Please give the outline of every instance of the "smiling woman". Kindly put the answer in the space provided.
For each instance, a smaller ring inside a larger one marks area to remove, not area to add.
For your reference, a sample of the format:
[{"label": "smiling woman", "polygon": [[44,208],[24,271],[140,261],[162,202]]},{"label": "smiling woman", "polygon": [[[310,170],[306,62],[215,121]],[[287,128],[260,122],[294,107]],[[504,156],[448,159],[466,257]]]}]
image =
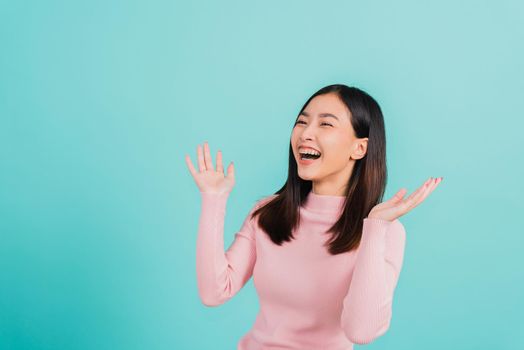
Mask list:
[{"label": "smiling woman", "polygon": [[260,299],[260,311],[251,329],[238,343],[238,350],[273,349],[300,349],[351,350],[354,344],[367,344],[385,333],[391,323],[393,298],[403,262],[406,232],[398,218],[417,205],[435,188],[439,181],[429,180],[405,200],[402,189],[391,199],[381,204],[386,182],[386,146],[383,116],[378,102],[358,88],[337,84],[322,88],[308,99],[298,114],[293,127],[289,148],[288,178],[281,189],[257,202],[250,211],[232,243],[224,254],[224,222],[227,200],[235,181],[233,164],[228,165],[227,176],[223,171],[221,151],[217,151],[217,170],[214,169],[208,144],[197,147],[199,170],[197,172],[186,154],[186,162],[201,192],[202,208],[198,230],[196,265],[199,296],[205,305],[217,306],[231,299],[252,277]]},{"label": "smiling woman", "polygon": [[[352,117],[348,106],[344,104],[340,94],[334,90],[316,95],[307,103],[299,114],[292,132],[291,141],[294,155],[298,162],[298,175],[303,179],[312,181],[313,191],[318,194],[337,195],[344,196],[348,185],[348,179],[357,160],[365,156],[368,137],[357,138],[351,124]],[[305,160],[303,154],[308,151],[313,151],[320,156],[317,162],[310,160]],[[375,103],[377,109],[380,113],[379,105]]]},{"label": "smiling woman", "polygon": [[[383,198],[387,173],[386,166],[386,143],[383,116],[378,103],[365,92],[357,88],[338,84],[321,88],[307,100],[299,112],[291,132],[288,178],[284,186],[277,192],[278,196],[267,205],[257,211],[254,215],[260,215],[259,224],[268,234],[276,245],[290,239],[292,229],[298,225],[299,215],[297,211],[305,200],[310,192],[320,195],[341,197],[345,199],[344,211],[328,232],[333,233],[329,248],[332,254],[347,252],[356,248],[360,239],[363,221],[373,206]],[[304,155],[316,152],[317,158]]]}]

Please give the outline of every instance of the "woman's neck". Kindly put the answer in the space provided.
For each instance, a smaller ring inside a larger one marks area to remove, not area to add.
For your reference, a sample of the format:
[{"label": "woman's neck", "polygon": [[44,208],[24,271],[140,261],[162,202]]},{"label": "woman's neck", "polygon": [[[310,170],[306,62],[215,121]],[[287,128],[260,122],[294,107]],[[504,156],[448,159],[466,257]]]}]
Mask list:
[{"label": "woman's neck", "polygon": [[308,194],[304,203],[303,206],[306,209],[319,212],[326,212],[339,213],[343,209],[346,196],[316,194],[312,189]]}]

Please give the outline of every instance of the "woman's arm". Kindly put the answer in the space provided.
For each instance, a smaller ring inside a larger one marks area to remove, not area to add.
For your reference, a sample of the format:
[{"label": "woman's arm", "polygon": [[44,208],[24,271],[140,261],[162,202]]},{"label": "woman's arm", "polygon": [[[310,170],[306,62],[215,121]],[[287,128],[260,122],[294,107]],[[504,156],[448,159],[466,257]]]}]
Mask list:
[{"label": "woman's arm", "polygon": [[224,222],[226,211],[226,204],[229,193],[218,194],[201,192],[201,214],[199,224],[197,240],[196,261],[197,280],[199,296],[204,304],[208,306],[219,306],[231,298],[242,288],[252,275],[254,264],[256,260],[255,235],[255,227],[254,220],[251,220],[251,215],[257,206],[250,211],[241,228],[235,235],[234,241],[224,254]]},{"label": "woman's arm", "polygon": [[349,340],[358,344],[364,344],[369,343],[386,332],[389,327],[392,315],[393,294],[397,284],[403,261],[406,235],[403,224],[397,219],[391,221],[374,218],[365,218],[364,222],[361,242],[357,252],[356,262],[348,293],[343,300],[343,309],[341,319],[341,326]]}]

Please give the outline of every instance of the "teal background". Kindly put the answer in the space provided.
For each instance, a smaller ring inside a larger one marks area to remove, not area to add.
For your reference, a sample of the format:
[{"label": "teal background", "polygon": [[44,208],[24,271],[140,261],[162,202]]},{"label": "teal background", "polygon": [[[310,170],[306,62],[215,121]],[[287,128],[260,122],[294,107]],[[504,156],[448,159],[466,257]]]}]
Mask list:
[{"label": "teal background", "polygon": [[200,211],[200,195],[184,161],[188,153],[196,166],[196,146],[208,140],[215,160],[217,148],[223,151],[225,165],[234,160],[237,182],[228,202],[224,236],[227,247],[255,201],[276,191],[286,179],[288,147],[292,124],[303,102],[318,89],[333,82],[356,86],[370,93],[383,108],[387,131],[389,178],[386,198],[404,186],[410,193],[430,176],[444,176],[442,184],[420,205],[401,218],[408,232],[404,265],[395,295],[392,324],[387,333],[371,344],[354,348],[381,349],[523,349],[524,274],[522,214],[524,71],[524,7],[520,1],[324,1],[204,2],[142,1],[0,1],[0,349],[235,349],[239,338],[250,329],[258,311],[258,299],[251,280],[232,300],[217,308],[205,307],[198,298],[195,265],[196,236]]}]

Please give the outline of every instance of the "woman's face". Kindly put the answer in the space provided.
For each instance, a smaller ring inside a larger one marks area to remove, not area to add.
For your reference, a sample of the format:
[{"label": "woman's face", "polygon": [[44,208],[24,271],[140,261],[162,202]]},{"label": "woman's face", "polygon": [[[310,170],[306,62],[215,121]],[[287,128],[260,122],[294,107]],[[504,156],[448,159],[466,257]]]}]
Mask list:
[{"label": "woman's face", "polygon": [[[299,177],[304,180],[309,180],[313,182],[313,190],[315,194],[343,196],[355,162],[364,156],[367,148],[367,138],[356,138],[351,122],[351,113],[337,95],[332,93],[317,96],[311,100],[297,120],[292,132],[291,139],[292,149],[297,165]],[[316,159],[302,159],[301,155],[308,147],[320,151],[320,157]]]}]

